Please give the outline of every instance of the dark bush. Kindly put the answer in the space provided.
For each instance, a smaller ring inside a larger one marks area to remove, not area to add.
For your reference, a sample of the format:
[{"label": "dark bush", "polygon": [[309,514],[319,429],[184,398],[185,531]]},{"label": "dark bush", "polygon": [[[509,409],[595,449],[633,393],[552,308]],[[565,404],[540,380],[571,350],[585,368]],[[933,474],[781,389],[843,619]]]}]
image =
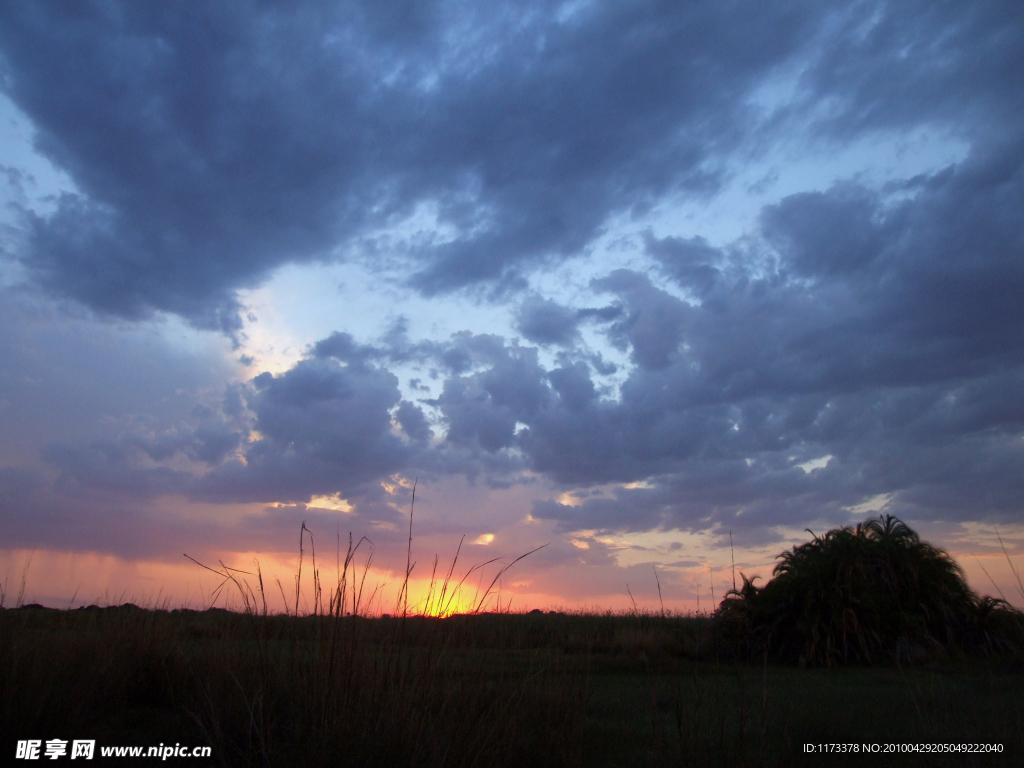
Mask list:
[{"label": "dark bush", "polygon": [[716,613],[723,643],[740,655],[762,655],[810,666],[922,661],[947,653],[1019,653],[1024,645],[1024,616],[1004,601],[978,597],[968,586],[961,569],[948,554],[921,540],[917,533],[893,516],[884,515],[855,526],[836,529],[779,555],[772,579],[761,588],[743,575],[743,587],[729,592]]}]

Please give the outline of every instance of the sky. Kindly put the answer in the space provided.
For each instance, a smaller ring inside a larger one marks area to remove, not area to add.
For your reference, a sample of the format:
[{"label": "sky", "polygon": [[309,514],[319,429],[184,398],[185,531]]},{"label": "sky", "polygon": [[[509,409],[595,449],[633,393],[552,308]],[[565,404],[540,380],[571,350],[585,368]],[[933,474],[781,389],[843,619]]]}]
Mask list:
[{"label": "sky", "polygon": [[263,571],[293,586],[303,522],[312,533],[328,583],[351,531],[386,611],[411,557],[418,600],[433,568],[467,572],[485,589],[496,570],[540,546],[499,578],[502,604],[522,608],[709,608],[741,573],[769,578],[775,555],[817,532],[891,513],[958,557],[975,589],[1024,602],[1011,566],[1024,567],[1024,12],[1019,2],[545,2],[338,2],[0,3],[0,564],[6,598],[72,605],[98,600],[211,605],[217,580],[187,559]]}]

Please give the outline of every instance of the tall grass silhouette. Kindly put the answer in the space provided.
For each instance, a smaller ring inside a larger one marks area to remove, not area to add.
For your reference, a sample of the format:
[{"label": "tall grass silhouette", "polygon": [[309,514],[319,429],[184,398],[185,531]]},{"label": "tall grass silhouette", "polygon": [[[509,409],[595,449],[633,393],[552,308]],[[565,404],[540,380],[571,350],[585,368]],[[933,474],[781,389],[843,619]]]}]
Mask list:
[{"label": "tall grass silhouette", "polygon": [[[247,652],[233,658],[204,659],[208,665],[202,679],[219,681],[220,688],[202,687],[189,714],[207,742],[237,765],[303,764],[344,764],[373,765],[513,765],[524,760],[539,765],[537,755],[548,755],[552,764],[565,765],[579,729],[578,707],[565,704],[582,693],[578,685],[552,685],[552,678],[564,675],[566,665],[541,654],[528,655],[513,665],[496,665],[476,644],[464,621],[443,621],[468,577],[497,560],[471,566],[460,580],[454,581],[462,541],[443,579],[438,582],[436,556],[426,595],[417,607],[409,604],[415,486],[411,504],[406,567],[392,615],[371,616],[368,609],[381,594],[380,584],[367,591],[366,580],[373,558],[373,543],[364,537],[354,544],[351,533],[342,559],[339,535],[336,582],[326,594],[313,533],[301,523],[293,602],[285,608],[287,622],[268,614],[263,576],[258,562],[252,571],[193,563],[221,577],[214,594],[232,586],[242,601],[242,625],[248,628]],[[474,596],[470,614],[481,615],[502,575],[536,548],[501,567],[486,589]],[[312,603],[307,613],[301,611],[303,569],[307,542],[311,561],[307,574]],[[368,546],[362,563],[356,560],[362,545]],[[558,723],[554,733],[544,724]]]}]

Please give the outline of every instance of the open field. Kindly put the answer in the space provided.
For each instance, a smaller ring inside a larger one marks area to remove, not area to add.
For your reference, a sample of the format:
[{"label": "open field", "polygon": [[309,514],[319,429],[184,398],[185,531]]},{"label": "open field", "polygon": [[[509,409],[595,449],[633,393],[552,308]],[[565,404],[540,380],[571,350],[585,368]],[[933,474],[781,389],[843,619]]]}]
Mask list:
[{"label": "open field", "polygon": [[[993,766],[1022,764],[1024,754],[1024,665],[1013,659],[966,660],[949,657],[927,666],[807,669],[771,664],[736,664],[721,657],[712,620],[704,616],[529,614],[484,614],[443,619],[342,616],[255,616],[224,611],[150,610],[127,606],[62,611],[33,607],[0,610],[0,699],[6,750],[14,751],[16,739],[96,739],[98,744],[201,744],[211,746],[214,765],[518,766],[807,765]],[[1000,743],[1002,754],[898,755],[804,755],[805,743]]]}]

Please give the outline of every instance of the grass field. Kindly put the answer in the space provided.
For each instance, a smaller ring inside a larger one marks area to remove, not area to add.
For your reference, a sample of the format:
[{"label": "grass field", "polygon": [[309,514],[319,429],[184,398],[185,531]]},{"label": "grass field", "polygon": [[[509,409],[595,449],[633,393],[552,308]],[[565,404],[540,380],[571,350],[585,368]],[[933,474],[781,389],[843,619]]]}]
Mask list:
[{"label": "grass field", "polygon": [[[1024,666],[1012,658],[970,659],[947,657],[928,665],[804,669],[776,664],[736,663],[720,658],[712,619],[705,616],[542,614],[485,614],[447,617],[269,616],[222,611],[153,610],[124,606],[62,610],[27,607],[0,610],[0,699],[6,748],[13,757],[16,739],[96,739],[98,744],[191,744],[212,746],[213,765],[244,766],[536,766],[789,765],[1016,766],[1024,764]],[[807,755],[804,743],[960,743],[1001,743],[998,754]]]}]

